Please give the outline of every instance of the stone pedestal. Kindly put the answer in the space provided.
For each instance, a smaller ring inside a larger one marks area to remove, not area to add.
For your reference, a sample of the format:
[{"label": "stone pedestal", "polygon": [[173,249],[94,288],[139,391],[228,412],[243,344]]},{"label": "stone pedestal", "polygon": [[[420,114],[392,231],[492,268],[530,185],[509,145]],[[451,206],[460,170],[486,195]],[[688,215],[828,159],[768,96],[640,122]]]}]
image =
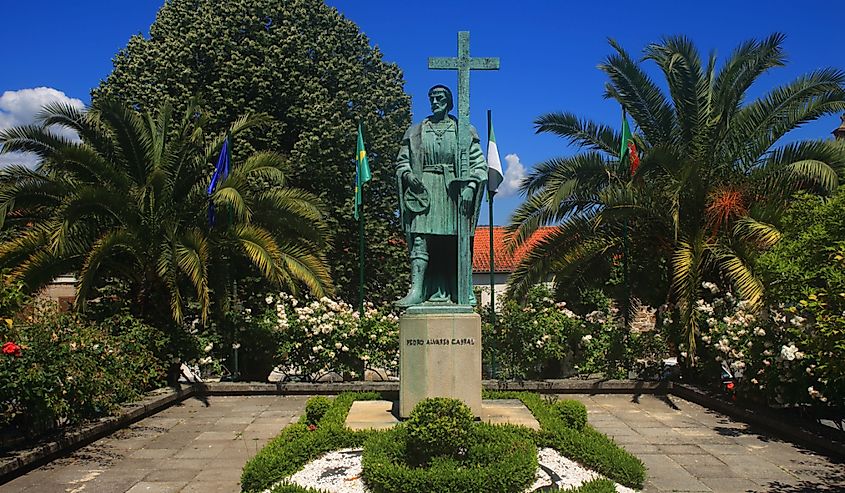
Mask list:
[{"label": "stone pedestal", "polygon": [[447,397],[459,399],[468,405],[476,416],[482,415],[481,353],[481,320],[479,315],[468,309],[451,311],[443,310],[429,310],[419,307],[412,307],[400,319],[400,391],[399,412],[401,417],[406,418],[418,402],[428,397]]}]

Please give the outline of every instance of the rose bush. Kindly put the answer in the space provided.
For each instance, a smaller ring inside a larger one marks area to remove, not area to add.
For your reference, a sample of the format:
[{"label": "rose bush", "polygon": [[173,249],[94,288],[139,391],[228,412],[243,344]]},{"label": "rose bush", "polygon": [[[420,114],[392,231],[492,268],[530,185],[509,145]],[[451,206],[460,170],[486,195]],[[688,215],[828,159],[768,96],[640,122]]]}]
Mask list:
[{"label": "rose bush", "polygon": [[776,407],[810,404],[825,406],[845,404],[840,360],[831,361],[830,357],[842,351],[822,335],[824,329],[815,315],[826,302],[814,294],[794,305],[781,305],[757,311],[750,310],[746,302],[739,302],[730,291],[721,293],[717,288],[711,291],[712,296],[698,300],[695,309],[698,316],[703,322],[700,326],[698,358],[703,374],[711,379],[720,374],[723,365],[729,369],[736,379],[739,395]]},{"label": "rose bush", "polygon": [[306,297],[303,301],[285,293],[266,295],[265,300],[267,308],[261,321],[264,325],[273,329],[278,337],[277,363],[291,372],[314,378],[327,371],[335,371],[353,378],[364,378],[361,373],[364,368],[380,368],[396,372],[398,365],[398,317],[390,307],[375,308],[371,303],[365,303],[364,317],[348,303],[327,298],[314,299]]},{"label": "rose bush", "polygon": [[101,323],[88,322],[77,316],[52,314],[27,324],[12,324],[10,320],[0,328],[0,340],[5,341],[0,356],[0,427],[7,435],[30,436],[64,425],[74,424],[108,414],[119,404],[139,397],[145,391],[162,383],[166,368],[161,358],[165,340],[160,332],[127,316],[111,318]]},{"label": "rose bush", "polygon": [[495,331],[490,321],[489,307],[484,311],[483,339],[484,360],[495,366],[499,378],[554,378],[576,374],[588,375],[598,373],[610,378],[627,377],[630,370],[646,376],[654,376],[656,368],[668,352],[662,336],[655,328],[655,310],[649,307],[637,305],[630,328],[626,329],[618,310],[602,292],[587,293],[588,303],[581,303],[591,311],[581,315],[570,309],[566,302],[553,300],[550,290],[543,286],[534,286],[522,300],[505,299],[498,310]]}]

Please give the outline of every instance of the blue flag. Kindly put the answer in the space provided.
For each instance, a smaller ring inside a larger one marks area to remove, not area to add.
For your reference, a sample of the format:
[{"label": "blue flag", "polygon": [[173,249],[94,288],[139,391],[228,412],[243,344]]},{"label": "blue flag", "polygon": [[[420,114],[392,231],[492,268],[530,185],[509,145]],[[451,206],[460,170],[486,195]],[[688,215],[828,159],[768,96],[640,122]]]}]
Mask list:
[{"label": "blue flag", "polygon": [[215,211],[213,202],[211,196],[219,184],[221,182],[227,178],[230,172],[230,154],[229,143],[230,137],[227,135],[225,139],[210,183],[207,189],[207,193],[209,198],[208,219],[210,227],[215,225]]}]

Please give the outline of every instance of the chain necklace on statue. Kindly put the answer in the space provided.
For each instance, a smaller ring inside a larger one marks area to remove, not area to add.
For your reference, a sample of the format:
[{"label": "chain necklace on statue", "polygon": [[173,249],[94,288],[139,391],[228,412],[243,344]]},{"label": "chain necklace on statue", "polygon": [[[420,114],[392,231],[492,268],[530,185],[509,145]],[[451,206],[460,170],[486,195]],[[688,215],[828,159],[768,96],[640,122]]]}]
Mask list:
[{"label": "chain necklace on statue", "polygon": [[444,120],[446,121],[435,123],[429,122],[429,127],[434,134],[437,142],[439,143],[443,140],[443,136],[447,133],[446,132],[452,129],[451,120]]}]

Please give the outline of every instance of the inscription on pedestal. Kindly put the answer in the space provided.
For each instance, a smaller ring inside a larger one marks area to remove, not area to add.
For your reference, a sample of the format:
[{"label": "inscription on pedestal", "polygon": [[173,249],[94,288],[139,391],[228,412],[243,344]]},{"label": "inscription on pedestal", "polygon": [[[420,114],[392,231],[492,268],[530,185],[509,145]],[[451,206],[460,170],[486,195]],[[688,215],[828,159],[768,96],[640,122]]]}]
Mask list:
[{"label": "inscription on pedestal", "polygon": [[461,339],[409,339],[405,339],[405,346],[435,346],[437,345],[444,346],[455,345],[453,346],[475,345],[476,343],[474,338],[465,338]]}]

